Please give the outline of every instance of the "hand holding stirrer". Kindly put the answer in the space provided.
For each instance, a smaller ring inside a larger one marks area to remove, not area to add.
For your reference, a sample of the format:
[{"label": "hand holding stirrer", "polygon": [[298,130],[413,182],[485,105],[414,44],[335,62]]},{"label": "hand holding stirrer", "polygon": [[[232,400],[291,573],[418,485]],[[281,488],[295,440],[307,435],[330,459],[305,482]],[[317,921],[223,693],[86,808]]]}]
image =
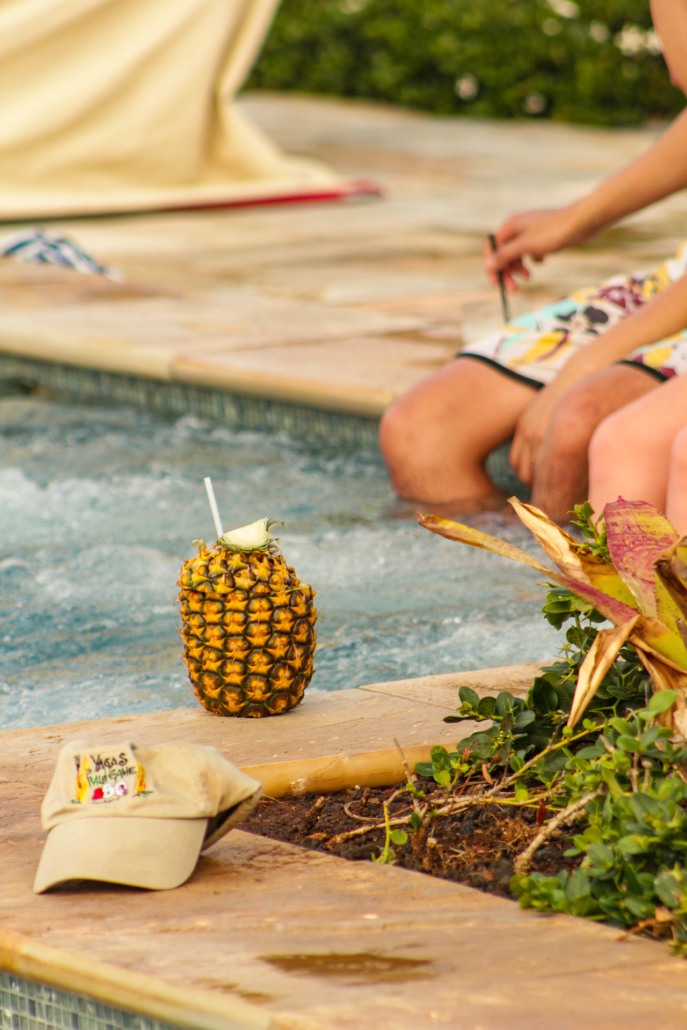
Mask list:
[{"label": "hand holding stirrer", "polygon": [[[510,317],[507,292],[505,286],[503,271],[499,269],[497,276],[500,294],[502,313],[504,323],[510,322]],[[492,252],[496,252],[497,246],[494,234],[489,234],[488,239]]]}]

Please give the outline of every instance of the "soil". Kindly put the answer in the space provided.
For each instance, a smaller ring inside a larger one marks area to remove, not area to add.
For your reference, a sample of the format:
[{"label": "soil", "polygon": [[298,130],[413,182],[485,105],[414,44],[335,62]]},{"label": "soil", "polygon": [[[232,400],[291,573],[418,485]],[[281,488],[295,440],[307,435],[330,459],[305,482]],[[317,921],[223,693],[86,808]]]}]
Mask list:
[{"label": "soil", "polygon": [[[394,865],[456,882],[504,897],[512,897],[509,886],[515,860],[538,834],[549,813],[530,808],[491,804],[487,806],[477,805],[459,813],[434,819],[429,827],[409,832],[408,843],[392,846]],[[278,799],[261,798],[256,810],[240,827],[250,832],[354,861],[365,861],[381,855],[385,846],[384,801],[389,802],[390,819],[410,814],[412,810],[408,793],[398,794],[398,788],[366,788],[356,787],[338,793],[305,795]],[[573,869],[575,862],[563,855],[570,842],[566,834],[557,832],[536,851],[529,870],[553,875],[563,868]]]}]

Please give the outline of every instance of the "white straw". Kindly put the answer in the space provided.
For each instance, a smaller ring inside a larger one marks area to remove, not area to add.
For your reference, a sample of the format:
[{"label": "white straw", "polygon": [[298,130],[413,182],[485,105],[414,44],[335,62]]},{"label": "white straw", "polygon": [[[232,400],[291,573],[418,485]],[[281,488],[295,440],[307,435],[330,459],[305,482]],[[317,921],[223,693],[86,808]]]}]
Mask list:
[{"label": "white straw", "polygon": [[204,481],[213,518],[218,538],[223,535],[223,530],[219,512],[214,493],[210,477],[205,477]]}]

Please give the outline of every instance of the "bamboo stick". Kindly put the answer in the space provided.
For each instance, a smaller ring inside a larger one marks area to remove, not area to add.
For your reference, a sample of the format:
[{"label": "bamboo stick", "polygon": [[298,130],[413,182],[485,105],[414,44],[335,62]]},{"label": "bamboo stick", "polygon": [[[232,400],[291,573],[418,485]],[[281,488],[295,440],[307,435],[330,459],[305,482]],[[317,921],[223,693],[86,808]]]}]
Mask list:
[{"label": "bamboo stick", "polygon": [[[406,778],[404,759],[411,771],[417,762],[429,761],[431,745],[414,745],[406,747],[385,749],[357,754],[341,754],[260,765],[242,766],[242,771],[258,780],[263,786],[263,794],[272,798],[309,793],[324,793],[342,790],[355,786],[389,786],[405,782]],[[450,742],[442,744],[450,751],[455,750],[455,736]]]}]

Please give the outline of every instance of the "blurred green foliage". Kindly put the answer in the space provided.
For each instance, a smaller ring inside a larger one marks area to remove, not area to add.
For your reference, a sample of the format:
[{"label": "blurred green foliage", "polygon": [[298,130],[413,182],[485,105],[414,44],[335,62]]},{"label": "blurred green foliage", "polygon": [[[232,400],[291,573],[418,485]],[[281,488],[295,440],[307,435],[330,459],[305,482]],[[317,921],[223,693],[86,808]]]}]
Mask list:
[{"label": "blurred green foliage", "polygon": [[684,106],[684,95],[672,86],[651,24],[648,0],[283,0],[247,88],[376,99],[440,114],[463,114],[483,118],[544,118],[600,125],[632,125],[670,118]]}]

